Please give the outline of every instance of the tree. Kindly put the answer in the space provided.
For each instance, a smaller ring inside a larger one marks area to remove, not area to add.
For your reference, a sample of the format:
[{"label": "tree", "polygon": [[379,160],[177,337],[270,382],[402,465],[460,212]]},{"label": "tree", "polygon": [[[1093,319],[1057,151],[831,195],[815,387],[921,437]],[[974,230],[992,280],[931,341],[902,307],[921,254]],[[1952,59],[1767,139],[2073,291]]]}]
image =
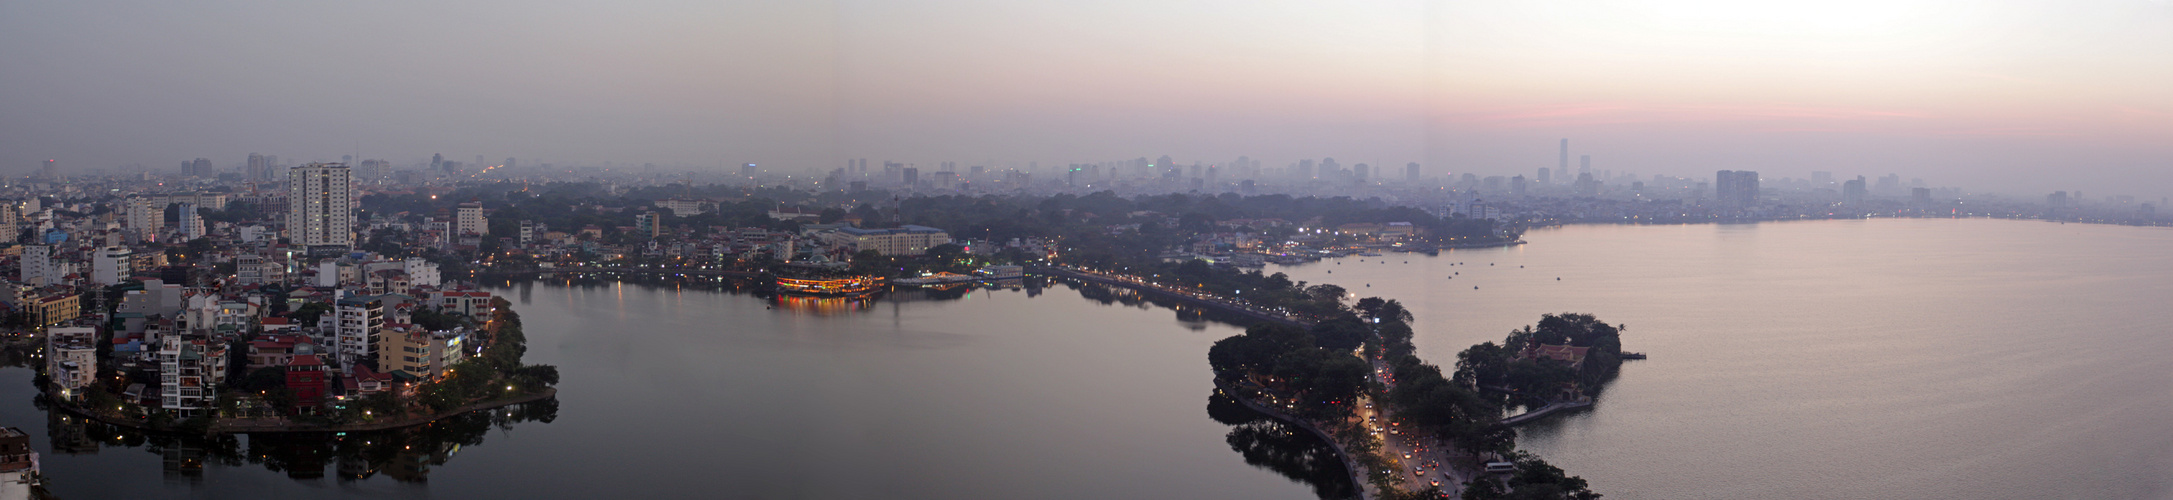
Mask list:
[{"label": "tree", "polygon": [[1367,324],[1350,315],[1341,315],[1315,324],[1311,330],[1318,347],[1331,350],[1346,351],[1356,348],[1372,337],[1372,330]]},{"label": "tree", "polygon": [[333,306],[329,303],[319,302],[312,302],[302,305],[289,315],[299,324],[305,327],[316,325],[322,315],[333,310]]},{"label": "tree", "polygon": [[239,385],[241,389],[255,391],[266,391],[284,388],[286,380],[286,371],[285,367],[276,366],[260,367],[249,372]]}]

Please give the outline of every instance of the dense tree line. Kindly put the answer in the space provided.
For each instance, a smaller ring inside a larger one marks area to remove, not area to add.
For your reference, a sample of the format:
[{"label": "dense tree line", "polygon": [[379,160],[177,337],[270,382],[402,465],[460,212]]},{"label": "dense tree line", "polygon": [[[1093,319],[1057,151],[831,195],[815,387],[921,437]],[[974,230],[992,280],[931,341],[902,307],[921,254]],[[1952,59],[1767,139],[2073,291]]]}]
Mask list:
[{"label": "dense tree line", "polygon": [[1218,375],[1229,380],[1250,380],[1293,401],[1295,414],[1312,418],[1324,418],[1349,414],[1357,398],[1366,388],[1369,366],[1362,360],[1352,355],[1349,348],[1323,347],[1312,333],[1290,326],[1262,323],[1247,329],[1246,333],[1217,341],[1208,352],[1210,365]]}]

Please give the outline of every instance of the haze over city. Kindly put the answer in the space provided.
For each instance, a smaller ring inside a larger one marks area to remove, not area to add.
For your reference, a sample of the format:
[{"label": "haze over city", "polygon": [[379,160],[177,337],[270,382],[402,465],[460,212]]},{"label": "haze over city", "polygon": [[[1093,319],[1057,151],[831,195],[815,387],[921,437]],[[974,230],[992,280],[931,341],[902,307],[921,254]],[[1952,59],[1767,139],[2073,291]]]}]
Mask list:
[{"label": "haze over city", "polygon": [[135,498],[476,498],[1585,500],[2173,498],[2173,341],[2162,313],[2173,284],[2173,0],[1869,0],[1207,1],[775,0],[199,2],[0,0],[0,500]]},{"label": "haze over city", "polygon": [[1362,2],[1102,2],[1067,4],[996,2],[381,2],[324,4],[9,2],[0,11],[0,173],[27,175],[52,158],[66,171],[171,166],[201,156],[233,170],[253,151],[296,161],[383,158],[403,167],[427,164],[432,153],[585,165],[654,163],[675,168],[718,168],[748,162],[817,176],[855,157],[929,165],[947,161],[995,167],[1159,157],[1213,164],[1246,154],[1274,166],[1322,156],[1386,166],[1420,161],[1430,173],[1525,174],[1554,164],[1556,143],[1564,137],[1599,170],[1706,178],[1719,169],[1757,170],[1770,177],[1899,175],[1972,191],[2039,195],[2057,189],[2158,199],[2173,188],[2173,63],[2173,5],[2161,0],[2078,2]]}]

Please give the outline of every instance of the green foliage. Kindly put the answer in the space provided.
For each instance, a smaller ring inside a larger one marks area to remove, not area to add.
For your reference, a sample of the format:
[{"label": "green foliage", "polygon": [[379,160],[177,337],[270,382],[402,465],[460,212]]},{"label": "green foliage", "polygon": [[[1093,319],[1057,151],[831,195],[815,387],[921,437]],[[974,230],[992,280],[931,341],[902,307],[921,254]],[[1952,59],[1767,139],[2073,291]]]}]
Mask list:
[{"label": "green foliage", "polygon": [[1292,395],[1300,404],[1297,410],[1300,415],[1317,416],[1347,414],[1357,395],[1364,390],[1370,368],[1364,361],[1351,354],[1349,349],[1326,349],[1317,347],[1311,334],[1286,326],[1261,323],[1251,328],[1244,334],[1223,339],[1209,349],[1210,366],[1226,377],[1239,378],[1251,376],[1264,381],[1269,388]]},{"label": "green foliage", "polygon": [[284,367],[274,366],[255,368],[247,373],[247,377],[240,382],[239,388],[250,391],[267,391],[285,388],[286,371]]},{"label": "green foliage", "polygon": [[411,317],[413,324],[432,331],[448,330],[461,327],[469,326],[471,320],[464,315],[457,313],[448,313],[426,308],[417,308],[412,312]]},{"label": "green foliage", "polygon": [[323,314],[330,312],[334,309],[332,304],[323,302],[310,302],[299,307],[289,315],[298,324],[304,327],[312,327],[316,325]]},{"label": "green foliage", "polygon": [[1603,496],[1590,490],[1587,482],[1581,478],[1567,475],[1564,471],[1528,453],[1518,452],[1514,459],[1516,470],[1505,480],[1483,478],[1467,484],[1462,498],[1466,500],[1595,500]]}]

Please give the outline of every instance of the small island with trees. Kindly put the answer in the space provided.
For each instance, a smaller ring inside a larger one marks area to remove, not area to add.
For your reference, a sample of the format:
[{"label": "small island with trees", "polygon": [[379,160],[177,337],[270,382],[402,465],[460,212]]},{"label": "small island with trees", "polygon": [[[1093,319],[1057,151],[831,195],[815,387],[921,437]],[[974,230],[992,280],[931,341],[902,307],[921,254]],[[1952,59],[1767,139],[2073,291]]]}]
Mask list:
[{"label": "small island with trees", "polygon": [[1516,448],[1511,410],[1520,406],[1532,410],[1588,405],[1599,387],[1616,373],[1621,363],[1619,329],[1587,314],[1543,315],[1538,325],[1513,332],[1500,344],[1485,342],[1460,352],[1455,370],[1448,372],[1417,357],[1412,342],[1411,314],[1398,302],[1370,296],[1345,307],[1336,296],[1314,295],[1311,310],[1339,310],[1310,325],[1257,323],[1242,334],[1218,341],[1208,352],[1220,392],[1251,408],[1308,429],[1337,445],[1366,498],[1442,498],[1444,477],[1461,485],[1461,499],[1597,499],[1585,481]]}]

